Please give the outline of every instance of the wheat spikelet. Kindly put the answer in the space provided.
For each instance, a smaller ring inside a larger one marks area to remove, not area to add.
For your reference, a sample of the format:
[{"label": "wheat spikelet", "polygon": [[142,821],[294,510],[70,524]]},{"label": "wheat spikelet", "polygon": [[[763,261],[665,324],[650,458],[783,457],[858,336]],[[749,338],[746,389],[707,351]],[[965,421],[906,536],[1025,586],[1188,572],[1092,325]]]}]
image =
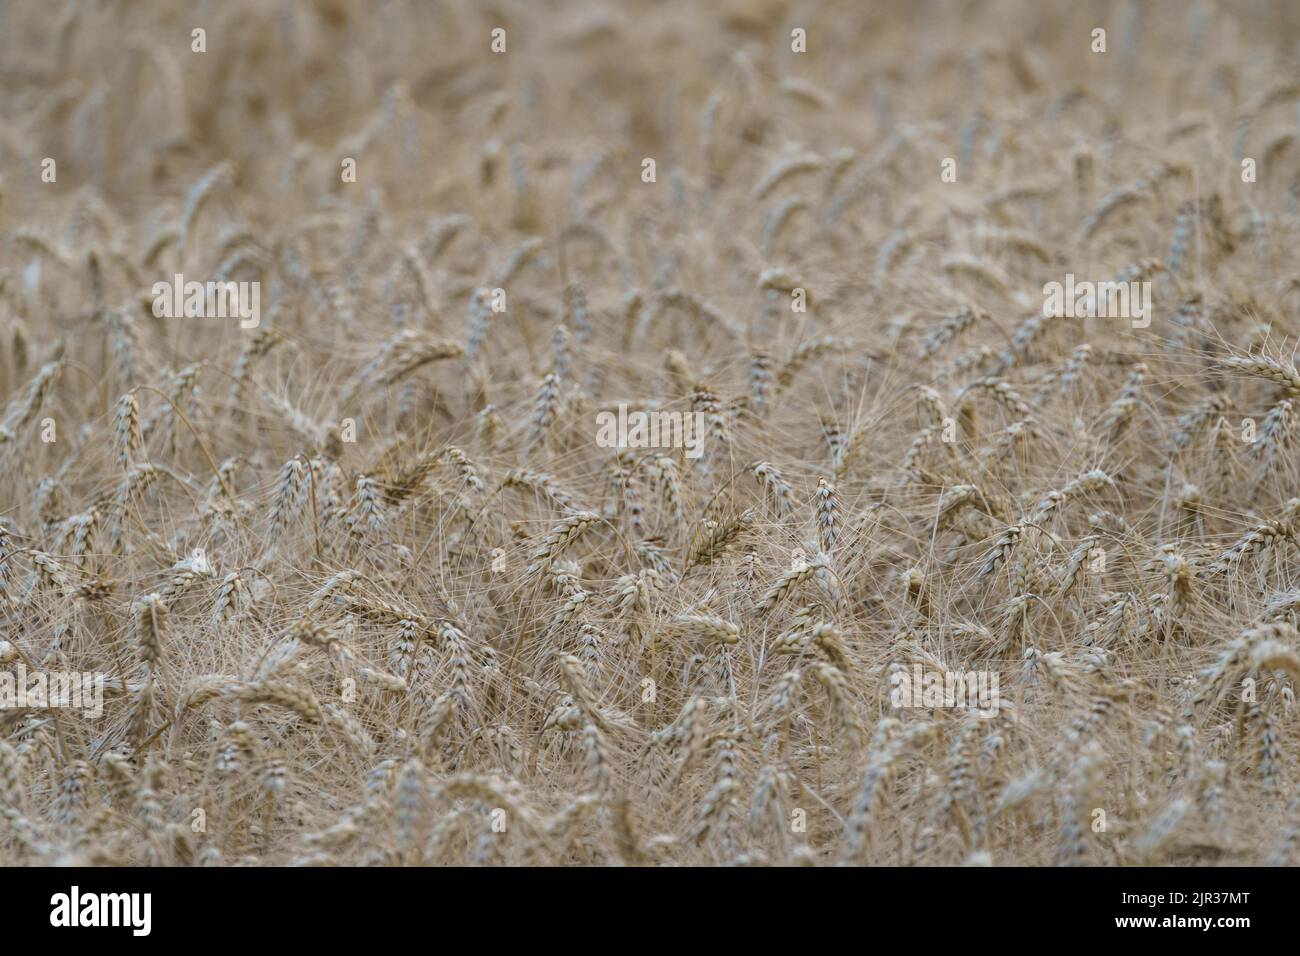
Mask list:
[{"label": "wheat spikelet", "polygon": [[1292,365],[1267,356],[1256,355],[1254,356],[1235,356],[1221,360],[1221,365],[1264,379],[1280,386],[1295,394],[1300,394],[1300,372]]}]

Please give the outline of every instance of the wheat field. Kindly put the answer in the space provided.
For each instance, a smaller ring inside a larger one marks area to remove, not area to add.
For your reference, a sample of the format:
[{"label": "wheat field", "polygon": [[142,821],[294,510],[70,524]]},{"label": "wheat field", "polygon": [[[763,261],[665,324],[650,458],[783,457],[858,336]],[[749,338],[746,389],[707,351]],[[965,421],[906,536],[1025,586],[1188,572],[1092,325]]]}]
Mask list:
[{"label": "wheat field", "polygon": [[[186,4],[12,0],[0,8],[0,865],[1288,865],[1297,861],[1300,461],[1296,448],[1300,319],[1300,9],[1282,2],[639,2],[245,0]],[[155,284],[186,281],[258,283],[256,313],[160,315]],[[601,415],[633,410],[704,425],[694,444],[599,440]],[[1123,283],[1122,315],[1047,314],[1051,283]],[[57,674],[92,675],[102,706],[77,705]]]}]

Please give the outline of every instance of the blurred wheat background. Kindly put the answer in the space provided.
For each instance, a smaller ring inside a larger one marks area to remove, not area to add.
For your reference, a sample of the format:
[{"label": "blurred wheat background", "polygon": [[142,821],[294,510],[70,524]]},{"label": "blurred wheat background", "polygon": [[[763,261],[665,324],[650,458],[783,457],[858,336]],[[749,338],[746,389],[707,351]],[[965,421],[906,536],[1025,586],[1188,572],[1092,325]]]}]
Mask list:
[{"label": "blurred wheat background", "polygon": [[[1295,343],[1300,332],[1300,8],[1284,2],[473,2],[254,0],[184,3],[7,0],[0,16],[0,668],[105,674],[103,716],[52,704],[0,709],[0,864],[972,864],[1293,863],[1300,819],[1294,680],[1300,675]],[[618,404],[705,414],[705,455],[597,446],[595,413]],[[1151,282],[1152,320],[1043,318],[1043,285],[1067,276]],[[174,276],[260,282],[261,322],[154,316],[150,287]],[[996,674],[1001,704],[992,718],[955,707],[894,707],[892,674],[923,670]]]}]

